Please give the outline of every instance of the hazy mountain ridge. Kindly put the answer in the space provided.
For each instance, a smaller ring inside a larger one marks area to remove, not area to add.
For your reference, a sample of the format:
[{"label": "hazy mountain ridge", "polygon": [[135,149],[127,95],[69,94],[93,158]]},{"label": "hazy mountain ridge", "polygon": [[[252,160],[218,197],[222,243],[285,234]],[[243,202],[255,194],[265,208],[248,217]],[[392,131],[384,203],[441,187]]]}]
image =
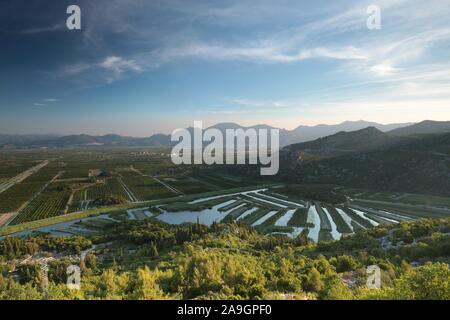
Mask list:
[{"label": "hazy mountain ridge", "polygon": [[285,149],[291,152],[304,153],[317,156],[336,156],[353,152],[385,147],[410,139],[408,138],[395,136],[381,131],[374,127],[369,127],[360,130],[349,132],[342,131],[332,135],[312,141],[295,144],[285,147]]},{"label": "hazy mountain ridge", "polygon": [[[52,135],[0,135],[0,147],[5,146],[21,148],[37,148],[41,147],[52,148],[95,146],[115,147],[124,146],[161,147],[169,147],[174,145],[169,134],[155,134],[149,137],[130,137],[113,134],[101,135],[98,136],[94,135],[81,134],[77,135],[56,136]],[[409,125],[409,123],[384,125],[371,122],[361,121],[347,121],[337,125],[300,126],[293,130],[280,129],[280,146],[282,147],[293,144],[313,140],[343,131],[351,131],[358,130],[372,126],[382,131],[387,131],[393,128],[399,128]],[[234,123],[219,123],[209,128],[215,128],[219,130],[224,134],[226,129],[247,129],[251,128],[260,129],[270,129],[275,128],[268,125],[263,124],[247,127]],[[187,129],[192,132],[192,127]]]},{"label": "hazy mountain ridge", "polygon": [[9,134],[0,134],[0,145],[8,144],[29,143],[36,141],[40,141],[59,138],[61,136],[49,134],[47,135],[42,135],[22,134],[24,135],[16,134],[13,135]]},{"label": "hazy mountain ridge", "polygon": [[[374,128],[368,128],[363,130],[347,133],[340,133],[310,142],[289,146],[283,149],[280,154],[281,161],[279,178],[284,181],[294,182],[325,183],[372,189],[441,195],[450,196],[450,133],[439,133],[424,135],[401,136],[390,133],[383,133]],[[345,146],[349,149],[344,152],[337,150],[337,146],[341,147]]]},{"label": "hazy mountain ridge", "polygon": [[427,120],[419,123],[408,126],[407,127],[397,128],[389,132],[396,135],[403,135],[426,134],[430,134],[450,132],[450,121],[433,121]]},{"label": "hazy mountain ridge", "polygon": [[359,121],[346,121],[342,123],[335,125],[327,125],[305,126],[300,126],[293,130],[293,131],[302,138],[301,142],[311,141],[319,138],[329,136],[342,131],[348,132],[360,130],[369,127],[373,127],[383,132],[388,132],[395,129],[406,127],[412,125],[412,123],[404,123],[388,124],[386,125],[373,122],[369,122],[361,120]]}]

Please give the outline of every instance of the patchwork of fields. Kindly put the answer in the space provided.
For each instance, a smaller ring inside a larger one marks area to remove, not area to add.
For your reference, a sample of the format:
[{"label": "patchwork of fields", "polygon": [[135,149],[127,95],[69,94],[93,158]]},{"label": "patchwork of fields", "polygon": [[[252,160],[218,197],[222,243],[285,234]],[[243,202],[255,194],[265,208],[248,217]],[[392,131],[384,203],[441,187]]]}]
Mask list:
[{"label": "patchwork of fields", "polygon": [[[0,167],[2,186],[6,186],[0,193],[0,226],[13,226],[53,217],[66,216],[70,218],[71,213],[89,212],[104,207],[113,207],[120,204],[129,204],[138,208],[127,213],[116,214],[114,218],[107,218],[110,223],[127,220],[156,219],[173,224],[189,222],[208,224],[235,221],[252,227],[264,234],[284,235],[293,238],[301,235],[316,241],[337,240],[343,236],[362,231],[381,224],[391,224],[423,218],[441,218],[450,216],[450,200],[446,198],[412,194],[378,192],[334,186],[324,191],[315,187],[290,185],[290,188],[268,188],[251,190],[252,186],[264,183],[244,177],[225,174],[207,167],[195,171],[192,167],[174,166],[167,154],[155,152],[126,150],[128,151],[72,151],[24,156],[22,163],[12,156],[5,158],[5,164]],[[229,194],[228,190],[244,187],[246,191]],[[210,192],[220,194],[213,197],[202,196]],[[152,206],[150,201],[157,201],[158,205]],[[11,168],[11,174],[7,171],[8,164]],[[141,202],[144,209],[138,209]],[[77,233],[71,229],[68,234]],[[53,227],[46,227],[47,232]],[[190,195],[195,195],[194,201]]]},{"label": "patchwork of fields", "polygon": [[[386,206],[366,204],[362,205],[360,201],[349,201],[338,205],[308,200],[293,200],[280,193],[275,189],[265,188],[233,193],[226,193],[216,196],[199,198],[189,201],[178,201],[122,211],[41,228],[37,230],[44,232],[48,232],[56,235],[91,234],[111,224],[129,220],[156,219],[170,224],[199,223],[210,225],[216,222],[227,222],[235,221],[252,227],[264,234],[284,235],[293,238],[300,236],[307,237],[315,242],[333,240],[339,240],[342,236],[353,234],[383,224],[396,224],[400,222],[432,217],[448,217],[447,213],[440,213],[434,210],[411,210],[408,205],[396,204],[396,208]],[[26,231],[19,234],[25,234],[32,231]]]},{"label": "patchwork of fields", "polygon": [[446,213],[435,209],[421,210],[417,208],[399,204],[394,206],[365,203],[361,201],[350,201],[338,205],[310,200],[292,200],[271,190],[265,189],[261,190],[249,191],[233,195],[226,195],[217,198],[197,200],[193,203],[196,207],[189,206],[189,211],[178,212],[171,206],[162,206],[158,208],[163,212],[155,217],[169,223],[198,222],[210,225],[212,222],[229,221],[233,220],[253,227],[262,233],[271,234],[281,234],[294,238],[302,234],[315,241],[338,240],[344,235],[351,234],[383,224],[393,224],[417,219],[434,217],[439,218],[448,217],[450,213]]},{"label": "patchwork of fields", "polygon": [[134,150],[130,151],[115,150],[111,151],[76,151],[70,151],[23,153],[16,155],[0,154],[3,162],[0,166],[0,226],[14,225],[72,213],[83,212],[104,206],[122,203],[137,203],[154,200],[221,190],[249,185],[251,181],[209,173],[198,174],[189,169],[176,167],[170,161],[170,157],[166,154],[153,151]]}]

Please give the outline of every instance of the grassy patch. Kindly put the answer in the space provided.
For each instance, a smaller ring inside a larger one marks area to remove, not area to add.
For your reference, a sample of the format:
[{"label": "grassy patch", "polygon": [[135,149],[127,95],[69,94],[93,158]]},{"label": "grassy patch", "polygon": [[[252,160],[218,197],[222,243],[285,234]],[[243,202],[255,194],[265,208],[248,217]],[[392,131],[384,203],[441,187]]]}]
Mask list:
[{"label": "grassy patch", "polygon": [[333,239],[332,235],[330,231],[321,229],[319,232],[319,236],[318,240],[319,242],[326,241],[332,241]]},{"label": "grassy patch", "polygon": [[352,231],[351,229],[342,217],[334,207],[328,205],[324,206],[326,207],[331,216],[333,220],[336,225],[338,232],[343,233],[352,233]]},{"label": "grassy patch", "polygon": [[260,209],[254,212],[248,216],[240,220],[240,222],[245,223],[243,224],[251,225],[268,213],[273,210],[266,208],[260,208]]},{"label": "grassy patch", "polygon": [[227,215],[225,219],[224,220],[225,222],[228,221],[237,219],[240,216],[246,211],[251,209],[251,207],[247,206],[243,206],[238,208],[237,208],[233,210],[229,213]]},{"label": "grassy patch", "polygon": [[261,224],[257,226],[254,228],[263,233],[267,233],[268,232],[267,230],[271,227],[273,227],[277,220],[281,218],[288,210],[289,209],[282,209]]},{"label": "grassy patch", "polygon": [[275,199],[262,194],[256,193],[252,194],[252,196],[254,196],[260,199],[272,202],[273,203],[288,207],[288,208],[292,208],[294,209],[300,207],[300,206],[284,201],[281,199]]},{"label": "grassy patch", "polygon": [[233,199],[232,195],[229,197],[222,197],[205,201],[203,202],[192,203],[184,202],[177,202],[168,204],[163,206],[162,209],[163,209],[168,212],[192,211],[201,211],[206,209],[210,209],[215,206]]},{"label": "grassy patch", "polygon": [[269,226],[265,229],[266,233],[273,233],[277,232],[282,233],[291,233],[293,232],[293,228],[292,227],[280,226]]},{"label": "grassy patch", "polygon": [[310,223],[307,223],[308,213],[308,209],[306,208],[301,208],[297,209],[288,223],[288,226],[297,227],[308,228],[314,226]]},{"label": "grassy patch", "polygon": [[449,216],[449,212],[442,209],[428,208],[424,206],[423,207],[398,203],[385,203],[387,202],[379,203],[370,201],[358,200],[353,203],[358,204],[364,206],[369,206],[380,210],[393,211],[393,214],[397,212],[404,215],[408,216],[412,216],[418,218],[445,218]]},{"label": "grassy patch", "polygon": [[363,218],[354,212],[354,211],[347,207],[342,207],[341,209],[350,217],[361,225],[366,228],[372,228],[373,226],[370,222],[370,221],[364,218]]},{"label": "grassy patch", "polygon": [[326,214],[322,208],[319,204],[315,204],[316,210],[320,218],[321,222],[320,227],[321,225],[321,230],[327,231],[331,231],[332,230],[331,225],[331,223],[328,218]]},{"label": "grassy patch", "polygon": [[219,208],[219,211],[224,212],[231,210],[235,208],[243,203],[245,203],[246,202],[242,200],[238,200],[234,202],[223,207]]},{"label": "grassy patch", "polygon": [[271,204],[261,200],[256,199],[246,195],[242,195],[241,197],[247,201],[255,204],[259,206],[274,210],[278,210],[282,209],[282,208],[276,205]]}]

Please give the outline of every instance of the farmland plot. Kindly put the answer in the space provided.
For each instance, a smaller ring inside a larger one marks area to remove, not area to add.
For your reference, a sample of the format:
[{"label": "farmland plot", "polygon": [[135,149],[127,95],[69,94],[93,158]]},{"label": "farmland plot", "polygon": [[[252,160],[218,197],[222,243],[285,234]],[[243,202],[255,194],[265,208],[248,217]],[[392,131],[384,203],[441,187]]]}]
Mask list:
[{"label": "farmland plot", "polygon": [[252,208],[246,203],[243,203],[243,204],[235,208],[227,213],[226,220],[236,220],[242,215],[246,212],[251,211]]},{"label": "farmland plot", "polygon": [[243,205],[241,204],[245,204],[245,201],[240,199],[236,199],[238,200],[232,200],[232,202],[228,204],[227,205],[220,208],[219,210],[224,212],[227,211],[231,210],[237,207]]},{"label": "farmland plot", "polygon": [[364,229],[372,228],[373,226],[373,224],[368,220],[355,213],[354,211],[347,207],[343,207],[339,209],[342,209],[345,213],[352,221],[353,226],[354,226],[353,222],[355,222]]},{"label": "farmland plot", "polygon": [[338,240],[341,238],[341,234],[342,233],[338,232],[337,227],[334,221],[327,208],[325,207],[321,208],[326,215],[329,222],[330,220],[331,228],[331,233],[333,240]]},{"label": "farmland plot", "polygon": [[376,221],[365,212],[362,211],[354,208],[350,208],[350,210],[351,210],[356,213],[356,214],[362,218],[368,220],[371,225],[375,227],[379,225],[380,223]]},{"label": "farmland plot", "polygon": [[303,201],[296,201],[296,202],[289,200],[289,197],[280,194],[276,194],[268,191],[262,191],[257,193],[261,196],[262,194],[265,199],[275,201],[276,203],[283,204],[289,207],[298,208],[304,208],[307,204]]},{"label": "farmland plot", "polygon": [[192,177],[186,176],[182,176],[178,177],[169,177],[171,178],[157,177],[164,182],[185,194],[195,194],[207,192],[216,190],[220,190],[220,188],[217,188],[211,185],[199,180]]},{"label": "farmland plot", "polygon": [[21,182],[16,184],[10,188],[0,194],[0,213],[5,213],[12,212],[18,210],[21,206],[23,204],[33,197],[37,193],[50,181],[51,181],[57,172],[55,169],[43,168],[38,172],[30,176]]},{"label": "farmland plot", "polygon": [[70,195],[66,192],[48,192],[44,191],[40,195],[30,202],[28,206],[23,209],[19,214],[10,224],[13,225],[31,221],[39,220],[63,214],[68,199]]},{"label": "farmland plot", "polygon": [[149,177],[143,176],[135,172],[122,172],[122,180],[137,198],[138,200],[143,201],[162,198],[173,197],[174,193],[169,190],[158,182],[153,179]]},{"label": "farmland plot", "polygon": [[275,226],[283,226],[287,227],[288,226],[288,222],[292,219],[293,216],[296,211],[296,209],[291,209],[287,211],[286,212],[286,213],[275,222]]},{"label": "farmland plot", "polygon": [[358,200],[353,202],[353,203],[358,205],[371,207],[377,209],[384,210],[413,218],[444,218],[450,216],[450,210],[447,208],[432,208],[422,205],[411,205],[400,203],[395,203],[379,202]]},{"label": "farmland plot", "polygon": [[263,196],[256,192],[252,193],[250,193],[246,194],[246,196],[251,198],[254,202],[259,203],[271,205],[272,207],[284,209],[288,208],[288,206],[287,205],[276,202],[275,202],[271,199],[264,198]]},{"label": "farmland plot", "polygon": [[129,197],[120,183],[117,178],[107,179],[104,183],[99,183],[96,185],[87,189],[86,200],[95,200],[105,196],[112,195],[121,197],[125,199],[129,199]]},{"label": "farmland plot", "polygon": [[[351,231],[351,233],[354,233],[355,231],[353,225],[354,221],[351,218],[345,211],[340,208],[335,208],[338,213],[345,222],[345,223]],[[359,227],[363,230],[364,228],[361,226]],[[338,219],[334,220],[337,221],[338,221]]]},{"label": "farmland plot", "polygon": [[256,210],[249,215],[246,216],[241,219],[242,222],[248,225],[252,225],[257,221],[270,212],[271,210],[263,207]]},{"label": "farmland plot", "polygon": [[262,224],[270,218],[276,214],[277,214],[277,211],[271,211],[269,212],[261,217],[261,218],[254,222],[251,226],[253,227],[258,226]]},{"label": "farmland plot", "polygon": [[238,183],[238,182],[226,179],[224,179],[220,177],[210,173],[197,173],[193,174],[194,179],[195,178],[216,186],[220,189],[224,189],[240,187],[243,186]]},{"label": "farmland plot", "polygon": [[308,216],[309,206],[306,208],[300,208],[295,211],[292,217],[289,221],[288,224],[289,226],[306,228],[309,226],[307,220],[308,220]]},{"label": "farmland plot", "polygon": [[353,230],[351,226],[351,218],[349,218],[344,212],[344,215],[339,213],[338,210],[341,210],[330,205],[326,205],[324,209],[326,208],[328,213],[330,214],[331,218],[336,225],[337,229],[337,231],[341,233],[342,234],[344,233],[349,234],[353,233]]},{"label": "farmland plot", "polygon": [[367,208],[356,205],[349,205],[349,207],[355,211],[357,211],[364,212],[364,216],[366,217],[370,217],[371,220],[379,224],[389,224],[398,223],[399,221],[400,220],[395,220],[382,213],[381,214],[378,210],[370,209],[372,208]]},{"label": "farmland plot", "polygon": [[309,228],[309,236],[313,241],[318,242],[319,238],[319,233],[321,228],[320,223],[321,223],[320,218],[315,206],[313,204],[309,209],[307,223],[315,226],[311,228]]},{"label": "farmland plot", "polygon": [[249,216],[260,209],[259,207],[254,207],[246,211],[235,220],[237,221],[241,220]]}]

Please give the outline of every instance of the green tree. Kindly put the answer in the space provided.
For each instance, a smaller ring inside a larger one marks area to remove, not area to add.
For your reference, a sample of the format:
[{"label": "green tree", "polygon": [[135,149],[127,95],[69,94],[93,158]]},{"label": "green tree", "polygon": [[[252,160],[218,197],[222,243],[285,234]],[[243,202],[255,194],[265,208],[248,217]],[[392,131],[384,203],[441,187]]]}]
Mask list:
[{"label": "green tree", "polygon": [[91,253],[90,253],[86,255],[84,259],[85,266],[90,269],[95,269],[97,266],[97,259],[95,255]]},{"label": "green tree", "polygon": [[131,281],[131,294],[129,298],[134,299],[151,300],[155,300],[167,298],[163,291],[160,287],[158,281],[161,274],[158,270],[152,271],[147,267],[144,267],[133,274]]},{"label": "green tree", "polygon": [[450,272],[448,264],[442,263],[429,263],[406,273],[394,282],[394,290],[392,293],[392,299],[408,299],[431,300],[450,300]]},{"label": "green tree", "polygon": [[351,271],[353,271],[357,269],[359,265],[358,261],[353,257],[351,256],[345,255],[341,255],[343,256],[338,256],[336,259],[336,271],[339,273]]},{"label": "green tree", "polygon": [[157,247],[154,242],[151,242],[149,249],[149,256],[154,258],[158,256],[158,251]]},{"label": "green tree", "polygon": [[320,273],[317,269],[313,267],[309,271],[306,278],[305,282],[303,283],[303,287],[305,291],[316,292],[318,292],[322,290],[324,284],[323,284]]}]

